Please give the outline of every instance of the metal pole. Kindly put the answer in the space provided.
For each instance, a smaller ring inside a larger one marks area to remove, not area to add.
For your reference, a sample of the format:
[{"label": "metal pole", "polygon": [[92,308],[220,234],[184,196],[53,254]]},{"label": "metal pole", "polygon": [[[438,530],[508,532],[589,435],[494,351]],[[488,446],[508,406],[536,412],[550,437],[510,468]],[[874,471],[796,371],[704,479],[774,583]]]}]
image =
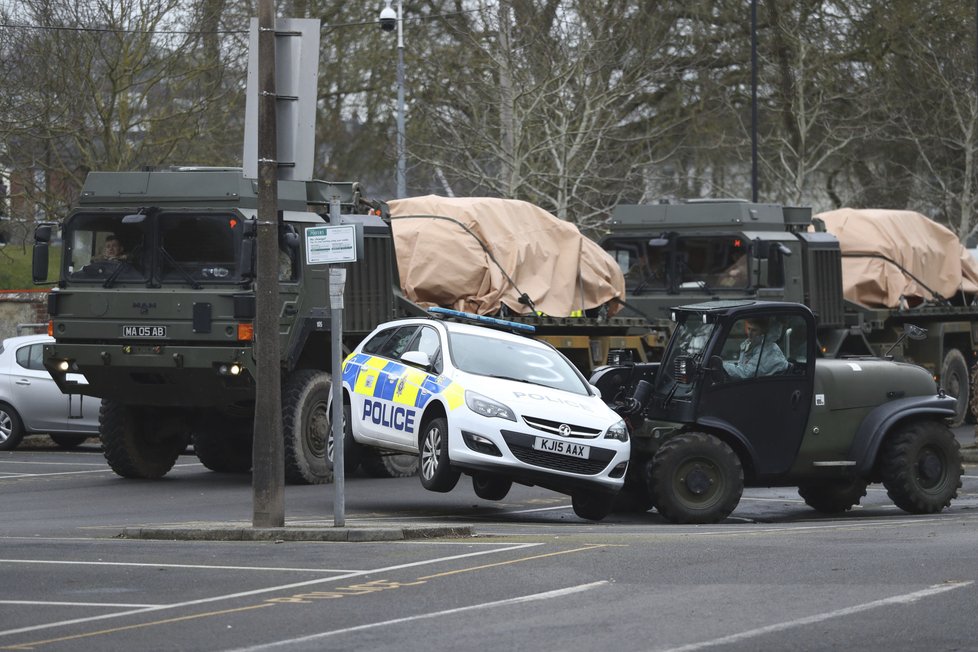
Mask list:
[{"label": "metal pole", "polygon": [[[331,395],[332,399],[331,412],[331,431],[333,438],[334,508],[334,527],[345,527],[345,439],[342,396],[342,360],[343,292],[345,283],[346,269],[332,266],[329,270],[329,287],[331,343]],[[332,197],[330,204],[330,224],[340,224],[340,202],[338,197]]]},{"label": "metal pole", "polygon": [[752,201],[756,203],[758,199],[758,156],[757,133],[758,123],[757,102],[757,0],[751,0],[751,76],[751,90],[752,94],[751,105],[751,158],[752,162],[751,173],[751,183]]},{"label": "metal pole", "polygon": [[397,74],[397,99],[398,103],[397,122],[397,187],[396,194],[397,198],[406,198],[406,167],[405,120],[404,75],[404,50],[402,10],[402,0],[398,0],[397,7],[397,47],[398,51]]},{"label": "metal pole", "polygon": [[256,394],[253,447],[253,527],[284,527],[284,459],[281,411],[281,378],[278,331],[279,292],[278,288],[277,251],[278,230],[277,217],[277,170],[274,0],[259,0],[258,41],[259,46],[258,63],[258,200],[256,314],[255,324]]}]

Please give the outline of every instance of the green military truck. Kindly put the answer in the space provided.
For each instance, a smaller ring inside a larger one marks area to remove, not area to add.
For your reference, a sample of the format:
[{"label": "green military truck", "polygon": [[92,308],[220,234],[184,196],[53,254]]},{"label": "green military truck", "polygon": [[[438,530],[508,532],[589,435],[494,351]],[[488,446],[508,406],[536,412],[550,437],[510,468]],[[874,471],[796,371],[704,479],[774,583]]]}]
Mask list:
[{"label": "green military truck", "polygon": [[[203,465],[217,472],[246,472],[251,468],[255,391],[254,321],[256,312],[257,184],[236,169],[176,169],[163,171],[90,173],[77,204],[61,225],[63,252],[59,276],[47,302],[55,343],[45,347],[43,362],[63,391],[101,397],[100,432],[106,459],[116,474],[131,478],[157,478],[166,474],[190,442]],[[364,250],[357,263],[349,264],[343,330],[345,351],[351,349],[380,322],[421,312],[401,295],[386,205],[363,198],[356,183],[279,181],[279,325],[286,480],[293,483],[330,482],[333,472],[324,454],[327,437],[331,355],[327,265],[308,265],[304,244],[309,229],[337,224],[356,224],[362,227]],[[35,235],[34,281],[45,281],[51,226],[41,226]],[[379,453],[362,462],[398,474],[404,463]],[[69,385],[68,372],[83,373],[88,385]]]},{"label": "green military truck", "polygon": [[[915,514],[941,512],[957,496],[963,470],[959,445],[946,422],[956,414],[955,400],[939,389],[928,371],[919,366],[873,356],[821,357],[816,354],[816,321],[810,309],[797,303],[726,300],[678,306],[672,310],[675,328],[661,362],[611,365],[598,370],[591,381],[630,424],[632,448],[623,494],[642,512],[654,506],[665,519],[677,523],[714,523],[724,519],[738,506],[744,487],[794,486],[808,506],[827,514],[843,513],[859,503],[870,483],[881,482],[893,502],[904,511]],[[906,340],[924,336],[919,329],[908,326]]]},{"label": "green military truck", "polygon": [[[961,425],[970,414],[968,407],[972,393],[968,370],[975,364],[978,341],[978,305],[961,295],[929,300],[905,309],[874,309],[846,300],[843,293],[842,254],[838,239],[813,219],[811,209],[733,200],[691,200],[678,203],[616,206],[609,223],[610,233],[600,242],[626,272],[626,298],[632,314],[644,314],[657,329],[661,345],[641,353],[651,361],[661,358],[672,306],[709,300],[755,299],[805,303],[816,315],[819,354],[828,357],[882,354],[921,365],[932,373],[949,395],[957,399],[952,425]],[[926,338],[915,340],[900,337],[907,323],[927,329]]]}]

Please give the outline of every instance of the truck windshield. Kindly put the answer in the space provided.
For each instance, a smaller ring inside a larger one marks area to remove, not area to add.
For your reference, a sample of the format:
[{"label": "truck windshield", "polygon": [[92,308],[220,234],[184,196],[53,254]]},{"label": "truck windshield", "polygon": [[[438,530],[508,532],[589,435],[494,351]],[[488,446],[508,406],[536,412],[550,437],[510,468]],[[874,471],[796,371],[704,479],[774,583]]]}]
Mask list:
[{"label": "truck windshield", "polygon": [[236,283],[240,281],[239,258],[243,230],[241,218],[230,213],[163,212],[124,219],[127,213],[75,213],[66,222],[64,229],[65,262],[64,277],[68,281],[85,283],[92,282],[110,285],[154,282],[164,284],[200,285],[214,283]]},{"label": "truck windshield", "polygon": [[730,236],[674,236],[668,244],[664,241],[653,247],[649,238],[644,236],[631,238],[612,238],[602,245],[618,263],[625,277],[626,292],[633,296],[658,292],[662,293],[701,288],[724,290],[742,289],[749,288],[747,246],[742,238]]}]

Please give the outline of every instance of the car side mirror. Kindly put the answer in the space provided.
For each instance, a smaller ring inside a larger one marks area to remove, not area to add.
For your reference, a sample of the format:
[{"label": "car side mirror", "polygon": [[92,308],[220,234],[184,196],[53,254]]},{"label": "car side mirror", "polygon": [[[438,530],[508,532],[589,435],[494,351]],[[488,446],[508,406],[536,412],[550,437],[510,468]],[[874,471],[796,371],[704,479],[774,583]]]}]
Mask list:
[{"label": "car side mirror", "polygon": [[432,365],[428,354],[421,351],[408,351],[402,355],[400,359],[404,362],[413,366],[419,367],[427,370]]}]

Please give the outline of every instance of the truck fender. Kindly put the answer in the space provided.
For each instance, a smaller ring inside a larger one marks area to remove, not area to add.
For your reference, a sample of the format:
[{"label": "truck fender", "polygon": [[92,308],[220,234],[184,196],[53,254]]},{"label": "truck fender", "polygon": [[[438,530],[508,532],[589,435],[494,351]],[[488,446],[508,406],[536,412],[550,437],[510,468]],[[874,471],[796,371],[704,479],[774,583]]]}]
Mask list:
[{"label": "truck fender", "polygon": [[864,418],[858,429],[850,450],[850,459],[856,460],[856,472],[861,476],[866,476],[871,472],[884,437],[895,423],[912,416],[924,415],[942,418],[955,416],[956,399],[942,394],[941,395],[909,397],[893,400],[877,407]]},{"label": "truck fender", "polygon": [[726,442],[735,445],[731,446],[738,455],[747,455],[746,459],[741,458],[741,462],[745,470],[754,468],[754,462],[757,457],[755,448],[747,437],[737,428],[731,423],[725,420],[712,417],[704,417],[695,421],[696,425],[700,427],[703,431],[709,433],[714,432],[722,432],[726,434],[731,441]]}]

